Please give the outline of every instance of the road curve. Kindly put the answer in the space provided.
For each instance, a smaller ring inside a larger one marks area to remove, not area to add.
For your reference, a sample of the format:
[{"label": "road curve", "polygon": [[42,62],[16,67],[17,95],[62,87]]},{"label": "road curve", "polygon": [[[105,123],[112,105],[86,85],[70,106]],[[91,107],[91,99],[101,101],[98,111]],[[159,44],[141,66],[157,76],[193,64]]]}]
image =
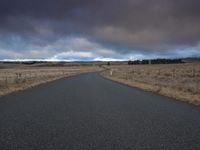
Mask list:
[{"label": "road curve", "polygon": [[158,95],[133,88],[107,80],[94,73],[90,73],[62,79],[45,84],[20,92],[16,93],[0,98],[0,150],[177,150],[200,150],[200,108],[196,106],[190,105],[183,102],[175,101],[169,98]]}]

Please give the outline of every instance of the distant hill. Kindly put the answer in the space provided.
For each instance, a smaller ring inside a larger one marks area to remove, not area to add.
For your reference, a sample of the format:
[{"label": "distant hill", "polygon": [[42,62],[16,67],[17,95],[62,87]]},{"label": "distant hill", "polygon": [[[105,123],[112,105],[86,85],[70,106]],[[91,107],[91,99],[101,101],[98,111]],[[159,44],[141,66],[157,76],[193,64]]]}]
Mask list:
[{"label": "distant hill", "polygon": [[182,59],[183,62],[188,63],[196,62],[200,62],[200,57],[188,57],[190,58],[186,58]]}]

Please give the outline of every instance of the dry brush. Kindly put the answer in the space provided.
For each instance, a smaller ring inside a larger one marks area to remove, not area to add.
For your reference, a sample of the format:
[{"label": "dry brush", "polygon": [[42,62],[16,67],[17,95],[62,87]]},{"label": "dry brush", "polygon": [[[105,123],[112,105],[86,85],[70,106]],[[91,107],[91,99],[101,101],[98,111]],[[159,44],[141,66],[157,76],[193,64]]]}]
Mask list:
[{"label": "dry brush", "polygon": [[25,89],[37,85],[61,78],[76,75],[81,73],[97,71],[98,69],[97,67],[93,66],[77,66],[71,67],[67,66],[69,67],[16,67],[12,68],[0,69],[0,96],[5,95],[12,92]]},{"label": "dry brush", "polygon": [[152,65],[130,65],[132,66],[125,65],[111,66],[107,66],[107,68],[103,73],[102,71],[102,75],[110,79],[127,84],[131,86],[137,87],[146,90],[156,92],[163,95],[190,102],[196,104],[200,104],[200,63],[189,63],[187,64],[174,64]]}]

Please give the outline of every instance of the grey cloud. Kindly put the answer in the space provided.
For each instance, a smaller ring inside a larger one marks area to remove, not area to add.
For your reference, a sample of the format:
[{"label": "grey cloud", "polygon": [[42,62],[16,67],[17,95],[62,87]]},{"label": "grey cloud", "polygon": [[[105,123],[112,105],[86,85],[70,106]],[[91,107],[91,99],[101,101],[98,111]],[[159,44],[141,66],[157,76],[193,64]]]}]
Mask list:
[{"label": "grey cloud", "polygon": [[[83,37],[94,43],[99,43],[102,48],[110,49],[121,54],[130,53],[137,51],[148,56],[148,53],[159,53],[166,54],[173,50],[180,49],[187,49],[188,53],[192,50],[187,47],[195,47],[200,41],[200,1],[196,0],[114,0],[41,0],[0,0],[0,38],[3,42],[0,43],[0,48],[5,48],[16,49],[16,51],[20,51],[22,49],[28,49],[29,46],[36,45],[41,48],[52,44],[61,39],[65,39],[67,37]],[[19,38],[22,41],[13,40],[13,35]],[[106,54],[102,52],[102,57]],[[55,50],[58,51],[59,47]]]}]

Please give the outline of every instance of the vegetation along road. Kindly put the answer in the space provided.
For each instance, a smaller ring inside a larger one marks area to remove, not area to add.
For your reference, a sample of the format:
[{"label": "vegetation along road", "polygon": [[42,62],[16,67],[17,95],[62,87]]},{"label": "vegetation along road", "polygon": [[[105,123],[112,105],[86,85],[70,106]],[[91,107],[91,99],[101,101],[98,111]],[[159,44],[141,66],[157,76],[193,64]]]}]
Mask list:
[{"label": "vegetation along road", "polygon": [[11,94],[0,98],[0,150],[82,150],[135,150],[171,150],[175,149],[188,150],[200,150],[200,107],[173,100],[169,98],[126,86],[103,78],[96,73],[88,73],[72,77],[62,79],[41,85],[24,91]]}]

